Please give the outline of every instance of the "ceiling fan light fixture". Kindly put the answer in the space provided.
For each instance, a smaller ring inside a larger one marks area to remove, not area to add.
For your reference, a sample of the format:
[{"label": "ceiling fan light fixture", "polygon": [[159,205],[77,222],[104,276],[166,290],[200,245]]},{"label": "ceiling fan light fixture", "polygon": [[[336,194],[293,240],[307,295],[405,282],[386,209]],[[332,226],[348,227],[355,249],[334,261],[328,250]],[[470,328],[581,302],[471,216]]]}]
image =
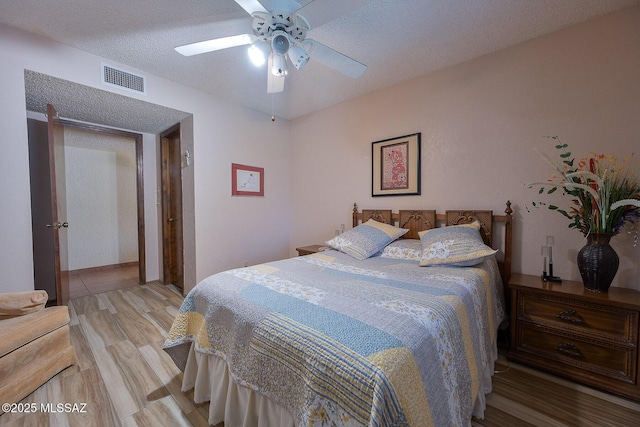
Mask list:
[{"label": "ceiling fan light fixture", "polygon": [[281,30],[273,31],[273,36],[271,42],[271,46],[272,50],[275,54],[282,55],[286,54],[289,50],[291,44],[287,33]]},{"label": "ceiling fan light fixture", "polygon": [[248,49],[248,54],[252,63],[256,66],[260,67],[265,64],[267,57],[269,53],[269,46],[264,42],[258,41],[250,46]]},{"label": "ceiling fan light fixture", "polygon": [[[255,66],[262,66],[267,58],[267,93],[278,93],[283,91],[285,78],[288,73],[287,67],[289,60],[297,70],[305,70],[311,56],[317,61],[353,78],[358,78],[366,71],[367,66],[317,41],[305,38],[311,27],[309,21],[296,12],[302,9],[296,0],[270,0],[269,3],[277,3],[282,10],[268,11],[261,4],[262,0],[234,0],[252,16],[251,27],[254,34],[242,34],[203,41],[176,47],[176,51],[186,56],[196,55],[243,45],[251,45],[247,52]],[[307,0],[307,4],[314,0]],[[327,2],[332,4],[337,2]]]},{"label": "ceiling fan light fixture", "polygon": [[301,47],[296,45],[292,45],[289,49],[288,54],[289,58],[297,70],[303,70],[309,62],[310,57],[308,53]]},{"label": "ceiling fan light fixture", "polygon": [[273,76],[282,77],[287,74],[287,63],[286,56],[279,54],[273,53],[272,56],[271,72]]}]

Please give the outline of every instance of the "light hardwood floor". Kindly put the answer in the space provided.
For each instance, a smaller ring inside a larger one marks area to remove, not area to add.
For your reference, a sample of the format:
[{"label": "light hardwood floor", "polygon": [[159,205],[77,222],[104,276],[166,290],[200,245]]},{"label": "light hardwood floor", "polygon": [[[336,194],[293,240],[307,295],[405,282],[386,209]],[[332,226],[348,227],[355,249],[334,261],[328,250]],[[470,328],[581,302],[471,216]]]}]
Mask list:
[{"label": "light hardwood floor", "polygon": [[[22,401],[26,403],[86,403],[86,413],[44,413],[26,414],[8,413],[0,416],[0,426],[207,426],[208,404],[195,405],[191,393],[180,392],[182,374],[162,349],[164,337],[183,299],[174,288],[152,282],[142,286],[133,286],[76,297],[70,303],[72,342],[78,354],[78,364],[65,370]],[[484,420],[472,420],[472,426],[640,426],[640,404],[606,394],[508,362],[501,356],[494,377],[494,391],[488,399],[488,406]]]},{"label": "light hardwood floor", "polygon": [[122,264],[93,268],[77,270],[70,272],[69,281],[69,294],[71,299],[83,296],[136,286],[138,285],[139,281],[138,262],[133,263]]}]

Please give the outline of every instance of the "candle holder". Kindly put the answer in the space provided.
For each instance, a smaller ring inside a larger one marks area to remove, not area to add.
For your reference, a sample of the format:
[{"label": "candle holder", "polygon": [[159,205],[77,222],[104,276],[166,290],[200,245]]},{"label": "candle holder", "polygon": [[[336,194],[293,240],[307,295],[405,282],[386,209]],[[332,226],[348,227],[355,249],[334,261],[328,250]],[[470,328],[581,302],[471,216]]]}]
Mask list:
[{"label": "candle holder", "polygon": [[[561,283],[562,279],[559,277],[554,275],[553,271],[553,267],[552,248],[554,244],[554,236],[547,236],[546,241],[547,245],[541,247],[541,254],[543,257],[543,269],[542,280],[546,282],[554,282]],[[547,272],[547,266],[548,268],[548,275]]]}]

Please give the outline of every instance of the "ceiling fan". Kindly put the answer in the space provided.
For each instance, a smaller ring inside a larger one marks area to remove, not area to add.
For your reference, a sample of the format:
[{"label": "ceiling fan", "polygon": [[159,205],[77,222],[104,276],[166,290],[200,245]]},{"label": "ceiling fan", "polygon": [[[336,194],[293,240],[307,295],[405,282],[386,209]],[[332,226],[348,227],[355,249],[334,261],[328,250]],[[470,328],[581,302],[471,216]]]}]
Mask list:
[{"label": "ceiling fan", "polygon": [[[288,61],[298,70],[303,70],[311,58],[353,78],[358,78],[366,71],[367,66],[315,40],[306,38],[307,33],[311,28],[309,21],[298,12],[307,11],[314,2],[301,7],[295,0],[276,0],[277,7],[271,13],[257,0],[235,0],[251,17],[252,34],[246,33],[203,41],[176,47],[175,50],[182,55],[189,56],[250,44],[249,55],[255,65],[262,65],[266,60],[268,64],[267,93],[283,92]],[[330,5],[322,5],[333,8],[330,13],[324,13],[325,23],[332,19],[337,9],[345,9],[339,1],[337,8]],[[358,1],[351,5],[352,10]]]}]

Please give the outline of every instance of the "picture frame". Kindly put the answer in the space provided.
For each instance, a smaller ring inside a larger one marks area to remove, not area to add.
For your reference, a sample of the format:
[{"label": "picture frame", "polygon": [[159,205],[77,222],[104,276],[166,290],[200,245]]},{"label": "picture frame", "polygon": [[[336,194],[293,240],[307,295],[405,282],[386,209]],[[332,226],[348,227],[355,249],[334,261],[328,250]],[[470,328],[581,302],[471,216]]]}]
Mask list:
[{"label": "picture frame", "polygon": [[232,196],[264,196],[264,168],[232,163]]},{"label": "picture frame", "polygon": [[387,196],[420,195],[421,171],[421,132],[403,136],[372,142],[372,197]]}]

